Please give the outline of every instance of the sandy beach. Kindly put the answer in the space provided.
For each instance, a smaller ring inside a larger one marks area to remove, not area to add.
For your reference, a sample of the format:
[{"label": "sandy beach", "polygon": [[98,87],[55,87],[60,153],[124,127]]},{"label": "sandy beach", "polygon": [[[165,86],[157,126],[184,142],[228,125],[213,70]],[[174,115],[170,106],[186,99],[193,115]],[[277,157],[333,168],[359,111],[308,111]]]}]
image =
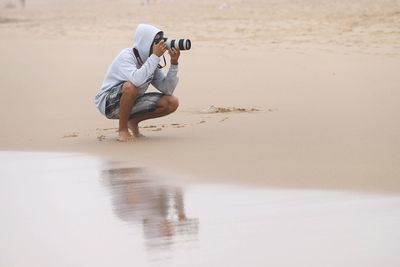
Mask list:
[{"label": "sandy beach", "polygon": [[[383,197],[397,197],[400,192],[400,74],[400,2],[388,0],[338,1],[251,0],[209,1],[180,0],[136,1],[121,0],[111,2],[102,0],[66,1],[27,0],[23,9],[18,1],[0,1],[0,149],[2,153],[35,152],[75,153],[118,162],[128,162],[131,168],[142,168],[179,177],[182,184],[197,184],[247,187],[269,190],[307,190],[361,194],[378,194]],[[134,30],[142,22],[153,24],[164,30],[169,38],[191,38],[192,50],[181,52],[179,76],[180,81],[175,93],[181,102],[177,112],[167,117],[143,122],[140,126],[145,138],[126,143],[116,142],[118,121],[107,120],[97,110],[92,100],[99,89],[108,66],[121,49],[132,46]],[[400,261],[391,254],[377,254],[377,260],[395,263]],[[386,206],[398,212],[400,208],[397,202]],[[400,218],[396,215],[387,219],[389,225]],[[3,156],[3,165],[16,158]],[[305,261],[303,266],[317,266]],[[262,261],[251,266],[264,266]],[[355,266],[366,266],[359,261]]]},{"label": "sandy beach", "polygon": [[[1,83],[2,87],[0,145],[3,150],[78,151],[136,161],[147,166],[157,166],[202,179],[256,183],[274,186],[298,186],[324,188],[347,188],[377,191],[399,191],[399,137],[400,130],[398,106],[400,80],[398,74],[400,62],[399,4],[392,1],[349,3],[342,1],[304,2],[235,1],[218,3],[203,1],[161,1],[157,4],[146,5],[141,2],[118,1],[111,4],[104,1],[63,2],[47,4],[43,1],[28,5],[23,9],[3,9],[0,14]],[[122,48],[131,46],[134,30],[139,22],[150,22],[163,28],[173,38],[192,38],[193,50],[182,53],[179,85],[175,94],[180,100],[180,107],[173,116],[142,123],[143,131],[148,138],[128,144],[114,143],[117,122],[104,119],[94,107],[93,98],[100,86],[108,65]],[[246,109],[251,112],[216,112],[214,107]]]}]

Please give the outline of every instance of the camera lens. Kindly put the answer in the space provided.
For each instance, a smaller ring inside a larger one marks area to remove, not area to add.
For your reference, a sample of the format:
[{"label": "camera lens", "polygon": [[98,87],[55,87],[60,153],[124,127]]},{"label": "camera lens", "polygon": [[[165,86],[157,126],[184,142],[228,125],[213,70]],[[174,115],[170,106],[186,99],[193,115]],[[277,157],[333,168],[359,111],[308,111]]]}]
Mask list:
[{"label": "camera lens", "polygon": [[181,39],[179,43],[179,46],[181,50],[190,50],[191,46],[191,41],[188,39]]},{"label": "camera lens", "polygon": [[169,49],[174,48],[181,50],[190,50],[191,48],[191,41],[188,39],[174,39],[172,40],[168,40],[167,42],[167,46]]}]

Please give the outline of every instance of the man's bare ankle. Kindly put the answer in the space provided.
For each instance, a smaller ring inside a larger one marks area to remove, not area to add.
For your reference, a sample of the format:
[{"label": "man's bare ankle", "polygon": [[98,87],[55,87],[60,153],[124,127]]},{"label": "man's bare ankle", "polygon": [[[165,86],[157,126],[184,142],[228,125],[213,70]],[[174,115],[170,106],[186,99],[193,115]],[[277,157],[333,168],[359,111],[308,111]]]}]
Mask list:
[{"label": "man's bare ankle", "polygon": [[134,120],[130,120],[128,123],[128,127],[132,127],[133,126],[137,127],[139,122],[138,122]]},{"label": "man's bare ankle", "polygon": [[121,128],[121,126],[118,130],[118,132],[129,132],[128,127]]}]

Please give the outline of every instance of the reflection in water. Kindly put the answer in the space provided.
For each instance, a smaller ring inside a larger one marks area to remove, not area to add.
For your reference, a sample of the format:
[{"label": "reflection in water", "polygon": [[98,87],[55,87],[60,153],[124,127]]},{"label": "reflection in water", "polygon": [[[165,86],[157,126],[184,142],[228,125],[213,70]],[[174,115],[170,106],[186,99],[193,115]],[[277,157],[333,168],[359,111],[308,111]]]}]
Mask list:
[{"label": "reflection in water", "polygon": [[[76,154],[65,154],[5,152],[0,152],[0,267],[14,267],[32,266],[49,267],[94,266],[99,267],[120,266],[161,267],[180,266],[200,267],[209,266],[250,267],[281,266],[334,267],[338,266],[369,267],[383,266],[388,267],[400,266],[399,245],[400,199],[399,195],[383,195],[336,191],[257,188],[225,184],[217,185],[186,185],[182,188],[163,183],[168,177],[152,175],[146,170],[130,168],[118,168],[130,163],[104,160]],[[189,218],[201,218],[201,232],[198,227],[198,220]]]},{"label": "reflection in water", "polygon": [[174,244],[178,237],[180,242],[193,240],[196,236],[198,232],[198,219],[191,219],[186,217],[184,205],[184,199],[182,189],[175,186],[162,184],[158,180],[143,169],[139,168],[115,168],[102,171],[101,175],[105,183],[109,186],[112,196],[112,201],[115,214],[125,222],[143,225],[143,230],[146,243],[150,248],[161,247],[168,247]]}]

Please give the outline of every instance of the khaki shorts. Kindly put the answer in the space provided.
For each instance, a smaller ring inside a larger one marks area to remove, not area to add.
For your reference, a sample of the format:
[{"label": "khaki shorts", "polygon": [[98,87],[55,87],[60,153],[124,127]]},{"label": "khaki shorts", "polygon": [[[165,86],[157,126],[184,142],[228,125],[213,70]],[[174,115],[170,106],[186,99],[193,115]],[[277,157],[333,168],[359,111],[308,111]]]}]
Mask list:
[{"label": "khaki shorts", "polygon": [[[130,117],[140,114],[153,112],[156,108],[161,98],[165,94],[154,92],[146,93],[140,96],[136,99],[135,103],[132,108],[130,113]],[[111,89],[108,93],[106,97],[106,117],[110,119],[119,119],[120,99],[122,95],[122,90],[123,82]]]}]

